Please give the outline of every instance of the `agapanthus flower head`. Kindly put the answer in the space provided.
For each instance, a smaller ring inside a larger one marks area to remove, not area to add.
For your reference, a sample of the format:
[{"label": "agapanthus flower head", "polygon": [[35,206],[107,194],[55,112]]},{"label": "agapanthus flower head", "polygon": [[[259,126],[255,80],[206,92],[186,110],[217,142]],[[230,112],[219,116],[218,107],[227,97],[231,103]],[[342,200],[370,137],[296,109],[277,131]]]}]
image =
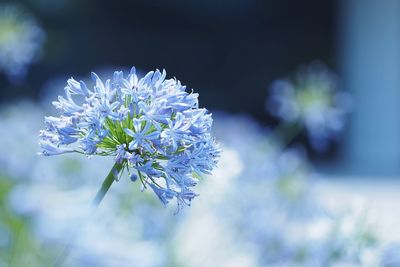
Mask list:
[{"label": "agapanthus flower head", "polygon": [[36,21],[28,12],[17,5],[0,3],[0,70],[5,72],[10,79],[14,80],[25,75],[28,66],[36,60],[37,60],[43,45],[45,34]]},{"label": "agapanthus flower head", "polygon": [[72,78],[68,80],[65,89],[66,97],[60,96],[53,104],[62,114],[58,117],[45,117],[46,129],[40,132],[40,144],[42,148],[42,155],[48,156],[74,152],[90,155],[112,156],[115,162],[120,164],[123,170],[127,170],[132,181],[140,180],[143,188],[151,188],[163,204],[167,204],[171,199],[176,198],[179,209],[185,204],[190,205],[191,200],[198,195],[190,189],[197,183],[200,174],[210,174],[216,165],[220,150],[211,133],[212,118],[205,108],[199,108],[197,93],[186,92],[186,88],[177,79],[165,79],[166,71],[151,71],[139,80],[134,67],[126,78],[121,71],[114,72],[113,77],[104,81],[92,72],[93,85],[90,89],[83,81],[77,81]]},{"label": "agapanthus flower head", "polygon": [[328,140],[338,137],[345,125],[346,117],[350,110],[351,102],[351,98],[349,94],[338,90],[338,77],[319,61],[300,67],[293,80],[289,79],[278,80],[272,83],[270,93],[267,99],[266,104],[267,110],[274,116],[287,123],[296,123],[305,127],[312,145],[316,148],[322,149],[326,147]]}]

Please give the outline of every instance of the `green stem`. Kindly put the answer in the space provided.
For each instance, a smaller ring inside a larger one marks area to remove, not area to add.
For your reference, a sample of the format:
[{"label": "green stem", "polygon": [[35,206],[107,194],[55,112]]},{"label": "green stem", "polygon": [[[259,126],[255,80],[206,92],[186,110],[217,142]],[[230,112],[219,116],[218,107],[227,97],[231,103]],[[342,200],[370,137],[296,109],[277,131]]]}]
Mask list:
[{"label": "green stem", "polygon": [[[117,178],[124,166],[124,164],[116,163],[115,163],[103,182],[100,188],[92,202],[93,206],[96,208],[98,207],[108,191],[112,184]],[[64,263],[70,252],[71,252],[72,246],[71,242],[70,241],[64,248],[62,252],[57,259],[54,265],[54,267],[61,267]],[[71,241],[73,240],[77,233],[75,233],[75,234],[71,239]]]},{"label": "green stem", "polygon": [[281,142],[281,148],[284,149],[293,141],[301,131],[303,127],[300,123],[281,123],[281,124],[274,128],[274,129],[270,136],[270,140],[280,140]]},{"label": "green stem", "polygon": [[101,202],[111,186],[113,182],[117,179],[119,174],[123,167],[123,164],[117,163],[116,162],[105,179],[102,184],[101,188],[100,188],[92,202],[95,207],[99,206]]}]

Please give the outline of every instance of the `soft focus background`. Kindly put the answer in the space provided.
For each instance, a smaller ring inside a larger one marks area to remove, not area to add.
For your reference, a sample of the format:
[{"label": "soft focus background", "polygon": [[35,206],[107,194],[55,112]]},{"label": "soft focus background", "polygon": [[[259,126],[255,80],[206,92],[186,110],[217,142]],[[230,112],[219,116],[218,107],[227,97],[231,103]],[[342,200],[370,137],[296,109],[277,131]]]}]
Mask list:
[{"label": "soft focus background", "polygon": [[[73,247],[63,266],[371,266],[400,267],[400,216],[398,212],[400,185],[400,4],[398,0],[303,1],[262,1],[258,0],[214,1],[133,1],[24,0],[0,2],[0,145],[0,259],[0,266],[52,266],[66,245]],[[154,195],[140,190],[138,185],[124,178],[114,185],[96,214],[90,213],[90,201],[112,164],[110,159],[68,155],[45,158],[38,156],[37,135],[44,126],[43,117],[56,112],[50,103],[61,93],[69,77],[88,81],[92,70],[107,79],[116,70],[128,71],[134,65],[140,73],[165,68],[169,77],[176,77],[200,95],[200,104],[214,113],[214,130],[223,150],[218,169],[196,187],[201,196],[189,208],[174,216],[174,208],[163,208]]]}]

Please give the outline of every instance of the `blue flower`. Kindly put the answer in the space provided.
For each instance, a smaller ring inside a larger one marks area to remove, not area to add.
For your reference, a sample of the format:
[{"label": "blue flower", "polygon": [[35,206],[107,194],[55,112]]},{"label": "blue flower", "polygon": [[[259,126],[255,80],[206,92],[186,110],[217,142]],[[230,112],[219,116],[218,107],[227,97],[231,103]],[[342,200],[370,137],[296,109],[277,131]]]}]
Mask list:
[{"label": "blue flower", "polygon": [[176,196],[176,192],[166,188],[162,188],[154,184],[150,184],[151,189],[152,189],[162,203],[163,205],[167,205],[171,199],[173,199],[174,196]]},{"label": "blue flower", "polygon": [[271,92],[266,102],[266,106],[269,112],[273,115],[286,123],[290,123],[297,124],[305,128],[311,143],[316,150],[324,150],[328,145],[330,140],[338,138],[343,130],[347,116],[351,108],[351,96],[344,92],[338,91],[338,80],[337,76],[321,63],[316,62],[298,69],[295,79],[290,79],[278,80],[272,83]]},{"label": "blue flower", "polygon": [[126,157],[126,145],[124,144],[120,144],[122,145],[117,146],[116,151],[115,161],[121,164],[122,164],[122,163]]},{"label": "blue flower", "polygon": [[[135,118],[134,120],[133,118],[133,125],[134,131],[131,130],[127,128],[123,130],[130,136],[134,138],[133,139],[129,144],[129,148],[130,150],[134,150],[138,148],[138,147],[142,147],[146,149],[148,152],[152,152],[154,150],[152,147],[152,140],[153,140],[157,139],[159,135],[159,131],[156,130],[158,129],[153,130],[151,129],[152,125],[151,122],[147,121],[143,121]],[[144,125],[142,128],[142,121]]]},{"label": "blue flower", "polygon": [[382,252],[381,261],[381,266],[386,267],[391,267],[400,266],[400,253],[399,255],[400,248],[400,244],[398,243],[392,242],[385,246]]},{"label": "blue flower", "polygon": [[42,155],[54,155],[71,152],[76,152],[91,155],[112,156],[115,162],[122,165],[122,170],[129,169],[131,181],[140,180],[144,189],[150,187],[164,205],[175,197],[179,210],[184,204],[189,205],[192,199],[198,195],[190,189],[195,186],[199,175],[210,174],[216,165],[220,154],[220,150],[211,133],[212,119],[211,115],[205,108],[199,108],[198,94],[186,92],[186,88],[177,79],[166,79],[166,71],[151,71],[141,79],[136,75],[136,71],[134,67],[126,78],[121,71],[114,72],[113,77],[104,81],[96,74],[92,73],[93,86],[91,88],[82,81],[77,81],[72,78],[68,79],[65,89],[65,96],[60,96],[53,104],[61,113],[59,117],[45,117],[46,129],[40,132]]},{"label": "blue flower", "polygon": [[44,140],[40,142],[40,146],[44,149],[43,150],[40,154],[45,156],[49,156],[58,155],[66,153],[74,152],[74,150],[69,149],[61,147],[59,147],[47,140]]},{"label": "blue flower", "polygon": [[4,71],[12,82],[24,77],[27,71],[28,66],[38,59],[42,48],[45,37],[45,34],[36,21],[36,19],[18,5],[7,3],[9,4],[2,3],[0,6],[0,71]]},{"label": "blue flower", "polygon": [[182,142],[184,139],[190,137],[187,135],[188,131],[188,130],[191,125],[190,123],[185,123],[184,119],[185,119],[184,115],[181,113],[177,113],[174,121],[170,120],[172,119],[167,119],[168,124],[168,128],[165,129],[162,133],[162,138],[165,143],[172,146],[173,151],[176,151],[179,145],[179,142]]}]

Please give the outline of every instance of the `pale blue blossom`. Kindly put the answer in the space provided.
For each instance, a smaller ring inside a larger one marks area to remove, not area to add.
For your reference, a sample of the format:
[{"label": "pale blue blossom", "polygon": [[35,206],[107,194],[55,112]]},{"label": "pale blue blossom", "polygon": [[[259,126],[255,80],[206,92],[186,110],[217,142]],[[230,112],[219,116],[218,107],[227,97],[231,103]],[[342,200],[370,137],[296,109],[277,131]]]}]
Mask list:
[{"label": "pale blue blossom", "polygon": [[55,144],[48,141],[43,141],[39,143],[43,150],[44,151],[39,154],[46,156],[49,156],[58,155],[66,153],[74,152],[75,151],[64,147],[59,147],[55,145]]},{"label": "pale blue blossom", "polygon": [[338,77],[321,63],[315,62],[299,69],[294,79],[285,79],[274,81],[271,86],[269,95],[266,101],[266,108],[270,113],[286,123],[297,124],[297,127],[304,127],[314,148],[321,150],[325,149],[329,142],[329,140],[338,138],[343,129],[346,122],[347,116],[351,108],[351,96],[347,93],[338,89]]},{"label": "pale blue blossom", "polygon": [[131,71],[126,78],[121,71],[115,72],[112,78],[103,81],[97,74],[92,73],[93,85],[91,89],[83,82],[70,78],[65,88],[65,96],[60,96],[52,103],[61,113],[59,117],[45,117],[46,129],[40,132],[42,155],[53,155],[74,152],[91,155],[113,156],[116,163],[121,164],[132,172],[131,180],[135,181],[139,178],[144,189],[150,186],[164,205],[176,197],[179,209],[185,204],[189,205],[192,199],[197,195],[188,188],[196,185],[197,176],[210,173],[216,165],[219,154],[219,148],[211,134],[212,118],[206,109],[198,107],[198,94],[186,92],[186,88],[177,79],[165,79],[166,71],[151,71],[142,78],[138,78],[134,67]]},{"label": "pale blue blossom", "polygon": [[[221,180],[238,168],[236,175],[228,180],[223,187],[210,193],[208,197],[215,196],[218,200],[203,207],[208,215],[213,213],[224,229],[232,229],[233,233],[229,233],[238,244],[243,244],[241,251],[248,249],[256,262],[255,266],[297,266],[312,267],[339,266],[339,264],[353,264],[350,266],[361,266],[361,254],[370,248],[374,248],[374,232],[369,227],[364,217],[352,210],[341,212],[333,210],[326,205],[313,184],[314,176],[311,172],[306,160],[304,152],[298,148],[293,148],[282,151],[279,145],[269,140],[268,132],[264,130],[252,120],[245,117],[224,115],[216,118],[215,129],[225,151],[235,151],[240,163],[233,162],[215,174],[217,180]],[[207,226],[198,224],[198,228],[190,228],[185,233],[200,231]],[[220,165],[224,166],[226,154],[222,154]],[[212,188],[205,188],[200,194],[206,194]],[[193,219],[197,220],[201,215],[197,214]]]},{"label": "pale blue blossom", "polygon": [[0,4],[0,70],[7,74],[10,80],[15,81],[22,77],[26,74],[28,66],[36,61],[40,55],[45,37],[45,34],[36,21],[36,19],[18,5],[12,4],[11,3],[7,4]]},{"label": "pale blue blossom", "polygon": [[398,243],[392,243],[388,245],[383,249],[381,257],[381,266],[384,267],[396,267],[400,266],[400,244]]},{"label": "pale blue blossom", "polygon": [[[134,150],[139,148],[140,147],[146,148],[147,152],[153,153],[154,149],[152,146],[154,140],[158,139],[160,133],[156,128],[153,130],[150,128],[153,126],[151,122],[147,121],[143,121],[135,118],[133,120],[133,130],[128,129],[124,129],[125,133],[127,134],[133,138],[133,139],[129,144],[128,146],[130,150]],[[142,121],[144,124],[143,128],[142,126]]]}]

